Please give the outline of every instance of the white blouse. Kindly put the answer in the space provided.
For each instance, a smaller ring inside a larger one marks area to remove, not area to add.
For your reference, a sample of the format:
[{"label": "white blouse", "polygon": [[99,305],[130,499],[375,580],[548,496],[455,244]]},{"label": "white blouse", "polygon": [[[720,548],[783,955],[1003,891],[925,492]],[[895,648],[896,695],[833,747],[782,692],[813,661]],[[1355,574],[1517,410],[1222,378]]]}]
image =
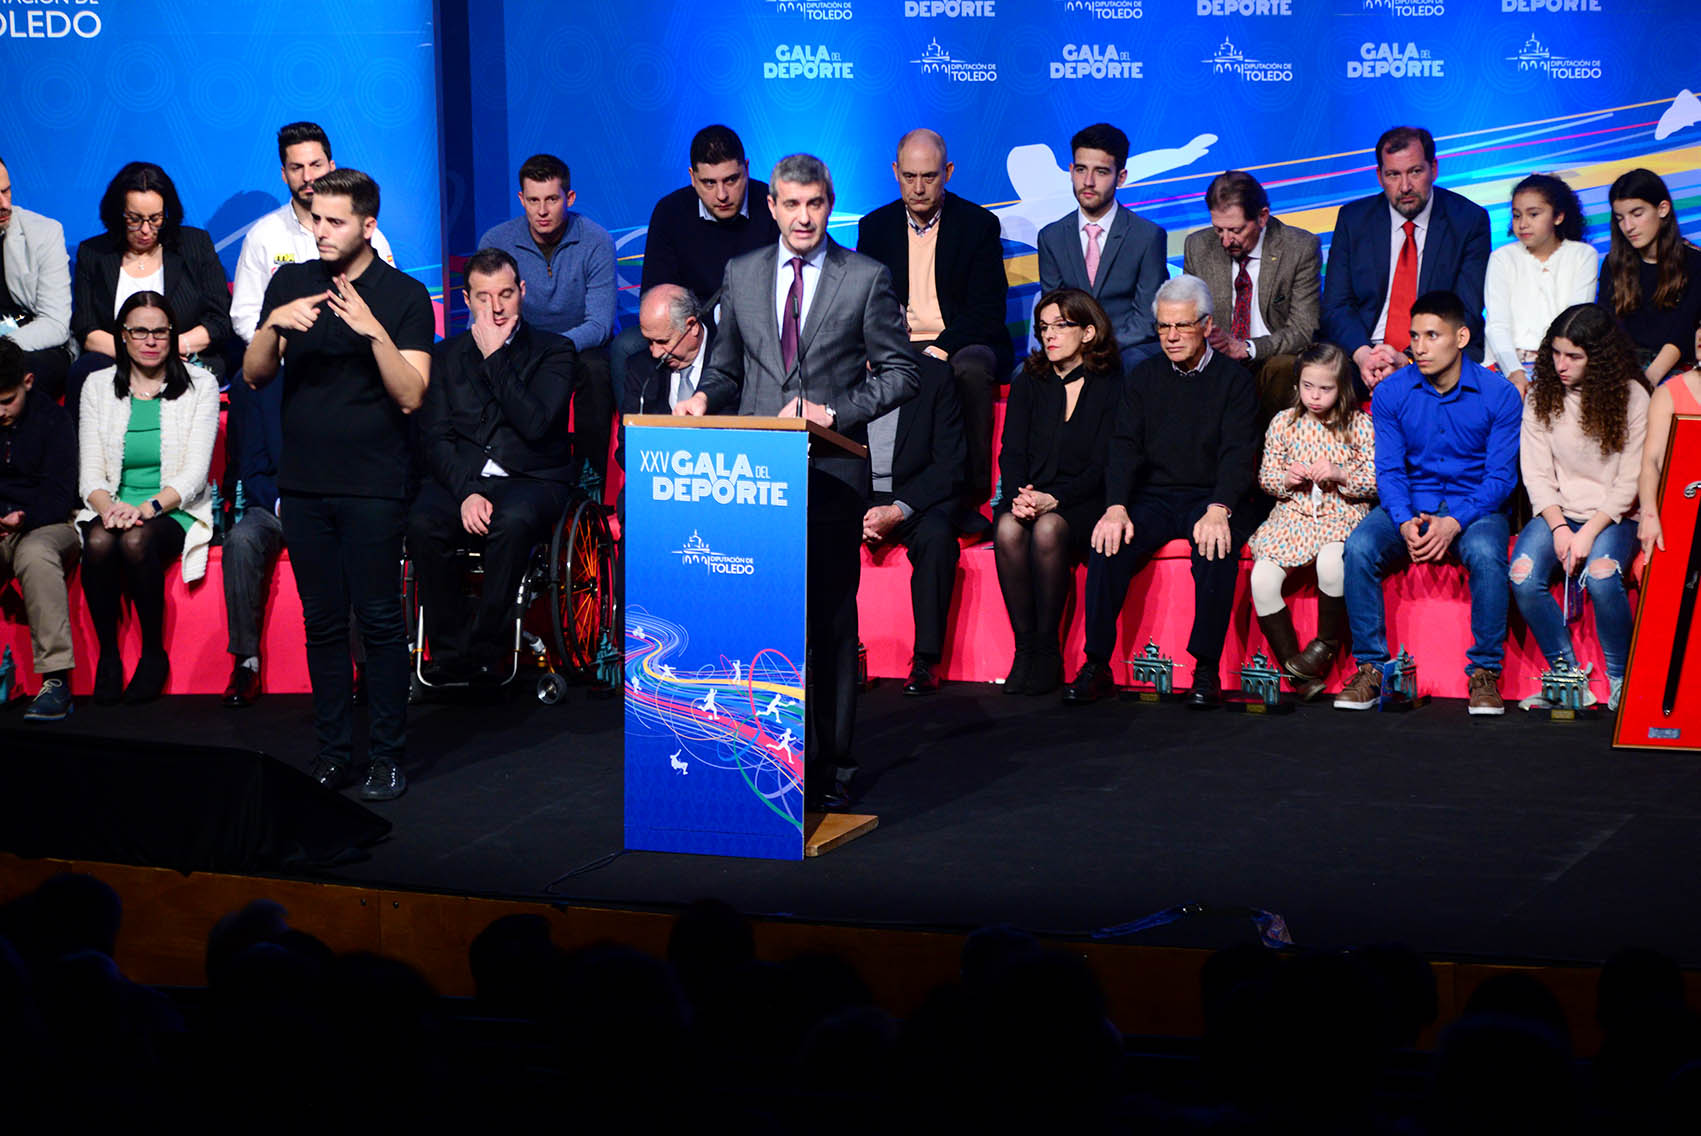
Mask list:
[{"label": "white blouse", "polygon": [[1543,263],[1516,240],[1494,250],[1489,259],[1485,283],[1487,361],[1496,363],[1503,374],[1515,374],[1522,370],[1517,352],[1538,350],[1554,318],[1574,304],[1594,301],[1599,260],[1594,247],[1584,242],[1565,240]]}]

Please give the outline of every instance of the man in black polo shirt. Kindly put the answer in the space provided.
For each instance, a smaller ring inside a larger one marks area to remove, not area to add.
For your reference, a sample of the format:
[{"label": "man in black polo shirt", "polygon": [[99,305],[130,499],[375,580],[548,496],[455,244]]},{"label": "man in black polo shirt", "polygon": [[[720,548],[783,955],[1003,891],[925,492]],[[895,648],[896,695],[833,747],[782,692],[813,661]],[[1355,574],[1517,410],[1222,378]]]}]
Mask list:
[{"label": "man in black polo shirt", "polygon": [[434,319],[426,288],[376,257],[370,244],[379,209],[379,186],[366,174],[344,167],[317,178],[311,214],[320,260],[279,267],[267,288],[259,327],[243,359],[246,381],[259,388],[284,373],[283,450],[278,477],[280,515],[303,608],[318,744],[314,777],[333,789],[351,782],[351,673],[347,641],[349,609],[352,605],[365,642],[370,709],[369,762],[361,795],[370,800],[394,799],[406,789],[398,764],[405,745],[408,655],[398,577],[412,472],[405,415],[421,407],[429,378]]},{"label": "man in black polo shirt", "polygon": [[1085,589],[1085,664],[1063,694],[1065,704],[1092,703],[1115,689],[1110,667],[1119,614],[1131,580],[1157,550],[1175,538],[1191,539],[1195,612],[1188,648],[1196,663],[1189,706],[1205,710],[1220,703],[1219,665],[1237,580],[1239,550],[1259,519],[1247,501],[1256,473],[1258,402],[1253,379],[1239,364],[1210,348],[1212,301],[1209,288],[1200,278],[1182,275],[1158,287],[1153,306],[1161,355],[1143,361],[1129,373],[1117,412],[1106,473],[1106,511],[1094,528]]}]

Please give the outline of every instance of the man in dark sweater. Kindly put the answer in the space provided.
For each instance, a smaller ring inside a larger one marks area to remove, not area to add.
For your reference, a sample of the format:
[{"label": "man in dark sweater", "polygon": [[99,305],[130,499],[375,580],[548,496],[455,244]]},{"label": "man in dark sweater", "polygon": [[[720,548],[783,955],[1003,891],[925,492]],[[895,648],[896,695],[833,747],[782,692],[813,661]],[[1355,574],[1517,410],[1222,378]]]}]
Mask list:
[{"label": "man in dark sweater", "polygon": [[0,338],[0,587],[16,576],[22,593],[31,634],[34,667],[43,684],[24,716],[29,721],[62,721],[72,710],[69,680],[74,663],[66,578],[79,557],[80,540],[70,520],[78,501],[76,435],[70,415],[43,390],[33,390],[33,376],[25,368],[26,353],[8,338]]},{"label": "man in dark sweater", "polygon": [[[665,195],[654,206],[645,238],[640,297],[662,283],[686,287],[710,319],[727,262],[740,254],[777,245],[780,233],[767,206],[768,185],[748,177],[748,162],[740,137],[726,125],[710,125],[698,131],[689,146],[689,184]],[[610,347],[612,374],[617,386],[627,380],[629,360],[646,349],[645,338],[636,322],[616,336]],[[616,406],[621,405],[620,390],[616,390]]]},{"label": "man in dark sweater", "polygon": [[1160,286],[1153,304],[1162,355],[1144,361],[1131,370],[1117,413],[1106,472],[1106,511],[1094,528],[1086,582],[1086,662],[1062,696],[1066,705],[1093,703],[1115,689],[1110,664],[1121,607],[1131,580],[1157,550],[1172,539],[1187,538],[1193,543],[1194,621],[1188,647],[1196,663],[1189,706],[1206,710],[1220,703],[1220,656],[1229,623],[1241,547],[1259,519],[1248,501],[1256,471],[1258,402],[1253,379],[1239,364],[1209,348],[1213,303],[1208,286],[1200,278],[1182,275]]}]

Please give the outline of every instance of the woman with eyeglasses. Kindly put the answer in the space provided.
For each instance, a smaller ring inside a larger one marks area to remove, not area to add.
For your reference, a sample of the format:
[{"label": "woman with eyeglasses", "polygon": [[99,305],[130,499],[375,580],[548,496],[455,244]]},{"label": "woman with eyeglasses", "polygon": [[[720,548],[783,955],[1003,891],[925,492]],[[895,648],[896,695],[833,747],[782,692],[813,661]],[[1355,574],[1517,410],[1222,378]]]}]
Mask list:
[{"label": "woman with eyeglasses", "polygon": [[111,180],[100,202],[99,215],[105,231],[82,242],[77,248],[71,330],[83,353],[72,368],[67,385],[66,405],[80,406],[78,391],[89,374],[115,364],[118,332],[115,317],[129,297],[146,289],[166,296],[183,324],[177,337],[182,357],[221,378],[225,371],[222,346],[231,333],[228,283],[208,232],[181,224],[185,212],[171,179],[157,164],[131,161]]},{"label": "woman with eyeglasses", "polygon": [[1042,295],[1035,309],[1034,332],[1042,347],[1031,354],[1011,382],[1001,442],[999,498],[995,506],[995,553],[998,578],[1015,639],[1015,656],[1003,689],[1006,694],[1044,695],[1058,690],[1064,678],[1059,634],[1062,616],[1073,589],[1073,566],[1085,557],[1095,521],[1104,510],[1104,477],[1111,433],[1123,379],[1119,350],[1108,316],[1090,294],[1074,289],[1058,289]]},{"label": "woman with eyeglasses", "polygon": [[[82,388],[79,418],[79,488],[84,507],[76,520],[83,532],[82,587],[100,649],[93,690],[96,704],[151,701],[162,692],[170,670],[163,638],[165,572],[173,559],[181,558],[181,573],[186,584],[204,576],[213,526],[208,474],[218,425],[219,387],[211,372],[182,360],[181,336],[169,302],[158,291],[146,290],[128,296],[118,313],[115,364],[92,374]],[[139,664],[126,688],[117,632],[123,595],[130,598],[143,640]]]}]

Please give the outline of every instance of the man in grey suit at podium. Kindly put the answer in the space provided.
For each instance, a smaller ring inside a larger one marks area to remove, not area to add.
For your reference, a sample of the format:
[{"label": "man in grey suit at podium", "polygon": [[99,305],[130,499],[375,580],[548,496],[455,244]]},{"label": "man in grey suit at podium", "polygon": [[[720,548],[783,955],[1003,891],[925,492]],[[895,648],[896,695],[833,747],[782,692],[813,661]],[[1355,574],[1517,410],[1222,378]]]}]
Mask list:
[{"label": "man in grey suit at podium", "polygon": [[[769,208],[780,230],[779,247],[750,252],[728,262],[721,287],[721,321],[696,393],[673,409],[679,415],[726,413],[762,416],[799,416],[866,445],[867,423],[915,396],[920,380],[887,267],[834,243],[825,233],[835,195],[826,164],[808,154],[792,154],[777,162],[769,182]],[[857,765],[852,750],[857,678],[857,606],[862,525],[871,478],[868,460],[823,446],[810,461],[808,534],[809,668],[807,755],[807,804],[837,808],[846,803]]]}]

